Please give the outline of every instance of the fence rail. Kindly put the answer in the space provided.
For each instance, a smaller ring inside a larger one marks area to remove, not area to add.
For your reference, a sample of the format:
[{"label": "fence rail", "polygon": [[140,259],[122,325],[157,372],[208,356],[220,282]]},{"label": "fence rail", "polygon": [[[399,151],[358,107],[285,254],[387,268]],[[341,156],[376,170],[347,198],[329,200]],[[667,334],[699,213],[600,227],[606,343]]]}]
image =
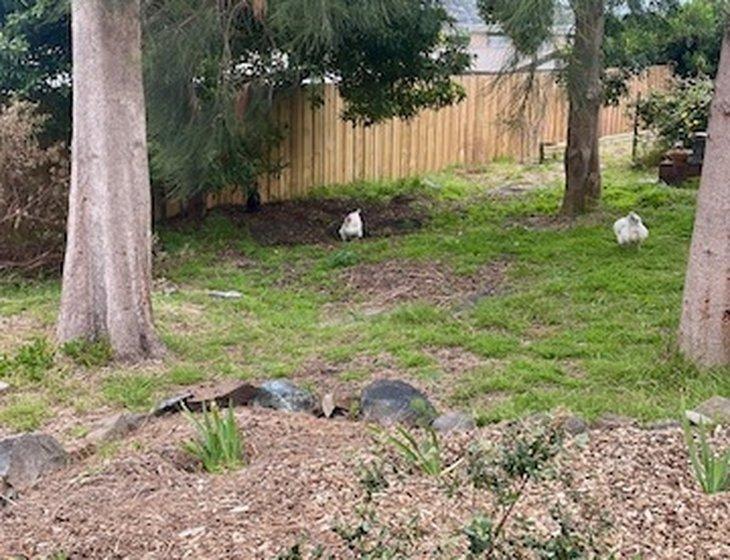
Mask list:
[{"label": "fence rail", "polygon": [[[564,91],[551,74],[539,75],[538,86],[517,112],[515,104],[525,97],[520,93],[524,78],[520,75],[501,76],[475,74],[458,77],[468,96],[459,104],[436,111],[425,111],[409,121],[395,119],[370,127],[354,126],[338,118],[345,106],[334,85],[325,86],[323,106],[316,108],[311,107],[304,90],[282,101],[275,109],[276,119],[287,131],[286,137],[272,155],[287,165],[279,175],[262,178],[260,183],[262,199],[266,201],[286,200],[304,196],[315,186],[333,184],[346,184],[354,181],[402,178],[439,170],[454,164],[479,165],[501,157],[509,157],[522,161],[537,160],[541,143],[563,143],[566,139],[568,105]],[[629,107],[639,94],[665,86],[670,74],[666,67],[654,67],[632,81],[627,96],[617,105],[602,108],[600,125],[602,137],[633,130]],[[235,189],[209,196],[207,206],[244,203],[243,194]],[[167,209],[169,217],[181,211],[179,202],[170,202]],[[518,113],[519,122],[509,117]]]}]

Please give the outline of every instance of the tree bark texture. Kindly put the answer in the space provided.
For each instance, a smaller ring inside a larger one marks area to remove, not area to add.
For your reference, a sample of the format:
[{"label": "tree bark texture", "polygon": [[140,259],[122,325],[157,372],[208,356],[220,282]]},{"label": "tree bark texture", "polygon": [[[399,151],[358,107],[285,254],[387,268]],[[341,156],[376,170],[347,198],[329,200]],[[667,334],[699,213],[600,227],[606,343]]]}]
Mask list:
[{"label": "tree bark texture", "polygon": [[571,4],[575,15],[575,34],[571,53],[566,71],[569,103],[568,138],[564,161],[566,185],[561,212],[570,217],[589,211],[601,197],[601,180],[599,156],[599,119],[603,96],[601,77],[603,69],[602,47],[604,31],[604,0],[572,0]]},{"label": "tree bark texture", "polygon": [[684,289],[683,304],[679,336],[680,347],[687,357],[700,366],[709,367],[730,364],[730,29],[724,37],[720,64],[715,83],[715,93],[711,109],[707,145],[698,197],[696,214]]},{"label": "tree bark texture", "polygon": [[151,301],[151,198],[146,137],[145,103],[142,76],[140,0],[72,0],[73,98],[72,171],[69,205],[68,234],[58,332],[60,342],[78,339],[96,340],[108,339],[118,359],[134,361],[159,355],[162,347],[154,331]]}]

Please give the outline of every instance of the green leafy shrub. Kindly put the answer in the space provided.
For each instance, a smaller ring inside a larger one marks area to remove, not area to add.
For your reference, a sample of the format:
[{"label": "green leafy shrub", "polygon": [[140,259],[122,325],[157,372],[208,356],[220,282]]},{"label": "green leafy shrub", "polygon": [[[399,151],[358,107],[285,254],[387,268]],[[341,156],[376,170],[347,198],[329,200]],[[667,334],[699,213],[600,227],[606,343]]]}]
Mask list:
[{"label": "green leafy shrub", "polygon": [[713,81],[705,76],[699,78],[677,79],[668,91],[654,91],[647,97],[637,103],[637,111],[642,125],[656,133],[663,144],[667,147],[679,142],[689,147],[692,134],[699,131],[707,130],[710,109],[713,93]]},{"label": "green leafy shrub", "polygon": [[695,434],[685,417],[683,424],[687,448],[695,477],[703,491],[707,494],[714,494],[730,490],[730,448],[722,452],[714,452],[710,445],[704,426],[700,425]]},{"label": "green leafy shrub", "polygon": [[70,341],[64,344],[61,349],[64,355],[68,356],[78,365],[86,367],[99,367],[108,364],[111,360],[113,356],[112,348],[107,340],[91,341],[79,339],[79,340]]},{"label": "green leafy shrub", "polygon": [[186,443],[184,447],[186,451],[201,461],[204,469],[208,472],[215,473],[227,470],[233,470],[243,465],[243,450],[241,436],[236,423],[232,407],[228,407],[226,414],[222,415],[220,410],[215,404],[208,410],[204,407],[199,417],[193,414],[188,410],[184,411],[186,418],[197,431],[197,438]]}]

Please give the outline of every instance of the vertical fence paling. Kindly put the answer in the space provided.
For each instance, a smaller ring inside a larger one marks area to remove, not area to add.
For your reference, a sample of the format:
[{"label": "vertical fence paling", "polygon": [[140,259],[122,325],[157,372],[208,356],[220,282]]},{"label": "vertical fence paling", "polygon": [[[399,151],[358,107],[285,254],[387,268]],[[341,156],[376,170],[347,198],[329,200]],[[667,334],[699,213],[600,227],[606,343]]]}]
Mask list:
[{"label": "vertical fence paling", "polygon": [[[371,127],[353,126],[340,119],[344,104],[333,85],[326,85],[323,106],[316,108],[311,107],[305,89],[280,101],[273,112],[286,135],[282,142],[272,153],[272,157],[281,161],[285,166],[279,175],[260,178],[261,193],[264,201],[286,200],[306,195],[313,187],[330,184],[343,184],[358,180],[395,179],[436,171],[453,164],[483,165],[498,157],[510,157],[520,161],[537,161],[541,142],[560,144],[566,140],[567,102],[564,93],[551,74],[539,76],[539,86],[522,113],[525,119],[521,126],[505,122],[519,94],[521,75],[502,77],[474,74],[458,77],[468,97],[457,105],[437,111],[425,111],[409,121],[393,120]],[[628,94],[619,105],[602,108],[600,128],[602,136],[630,132],[633,125],[629,107],[639,93],[663,87],[669,76],[667,67],[654,67],[631,83]],[[241,192],[229,189],[209,198],[208,206],[242,202]],[[180,212],[180,204],[172,200],[168,205],[168,217]]]}]

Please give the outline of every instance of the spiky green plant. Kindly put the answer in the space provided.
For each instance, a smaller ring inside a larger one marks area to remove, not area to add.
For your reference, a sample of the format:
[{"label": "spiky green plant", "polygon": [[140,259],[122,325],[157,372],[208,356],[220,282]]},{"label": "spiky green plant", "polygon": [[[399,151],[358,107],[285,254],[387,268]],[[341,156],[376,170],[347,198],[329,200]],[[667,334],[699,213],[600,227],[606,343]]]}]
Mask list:
[{"label": "spiky green plant", "polygon": [[714,494],[730,490],[730,448],[721,452],[714,452],[708,440],[705,427],[702,423],[697,427],[696,435],[690,426],[688,420],[684,417],[683,424],[686,444],[695,477],[703,491],[707,494]]},{"label": "spiky green plant", "polygon": [[420,441],[406,428],[399,426],[394,434],[388,433],[380,428],[375,428],[376,433],[385,435],[385,443],[394,447],[407,462],[415,469],[420,471],[429,476],[443,476],[451,472],[461,463],[461,459],[446,467],[443,460],[441,444],[437,434],[432,428],[427,428],[425,437]]},{"label": "spiky green plant", "polygon": [[196,430],[197,438],[184,443],[184,449],[189,453],[200,460],[206,472],[216,473],[239,468],[244,464],[242,439],[235,420],[232,406],[228,407],[227,412],[223,415],[217,405],[213,404],[209,410],[204,406],[201,414],[196,416],[187,409],[183,411],[186,418]]}]

